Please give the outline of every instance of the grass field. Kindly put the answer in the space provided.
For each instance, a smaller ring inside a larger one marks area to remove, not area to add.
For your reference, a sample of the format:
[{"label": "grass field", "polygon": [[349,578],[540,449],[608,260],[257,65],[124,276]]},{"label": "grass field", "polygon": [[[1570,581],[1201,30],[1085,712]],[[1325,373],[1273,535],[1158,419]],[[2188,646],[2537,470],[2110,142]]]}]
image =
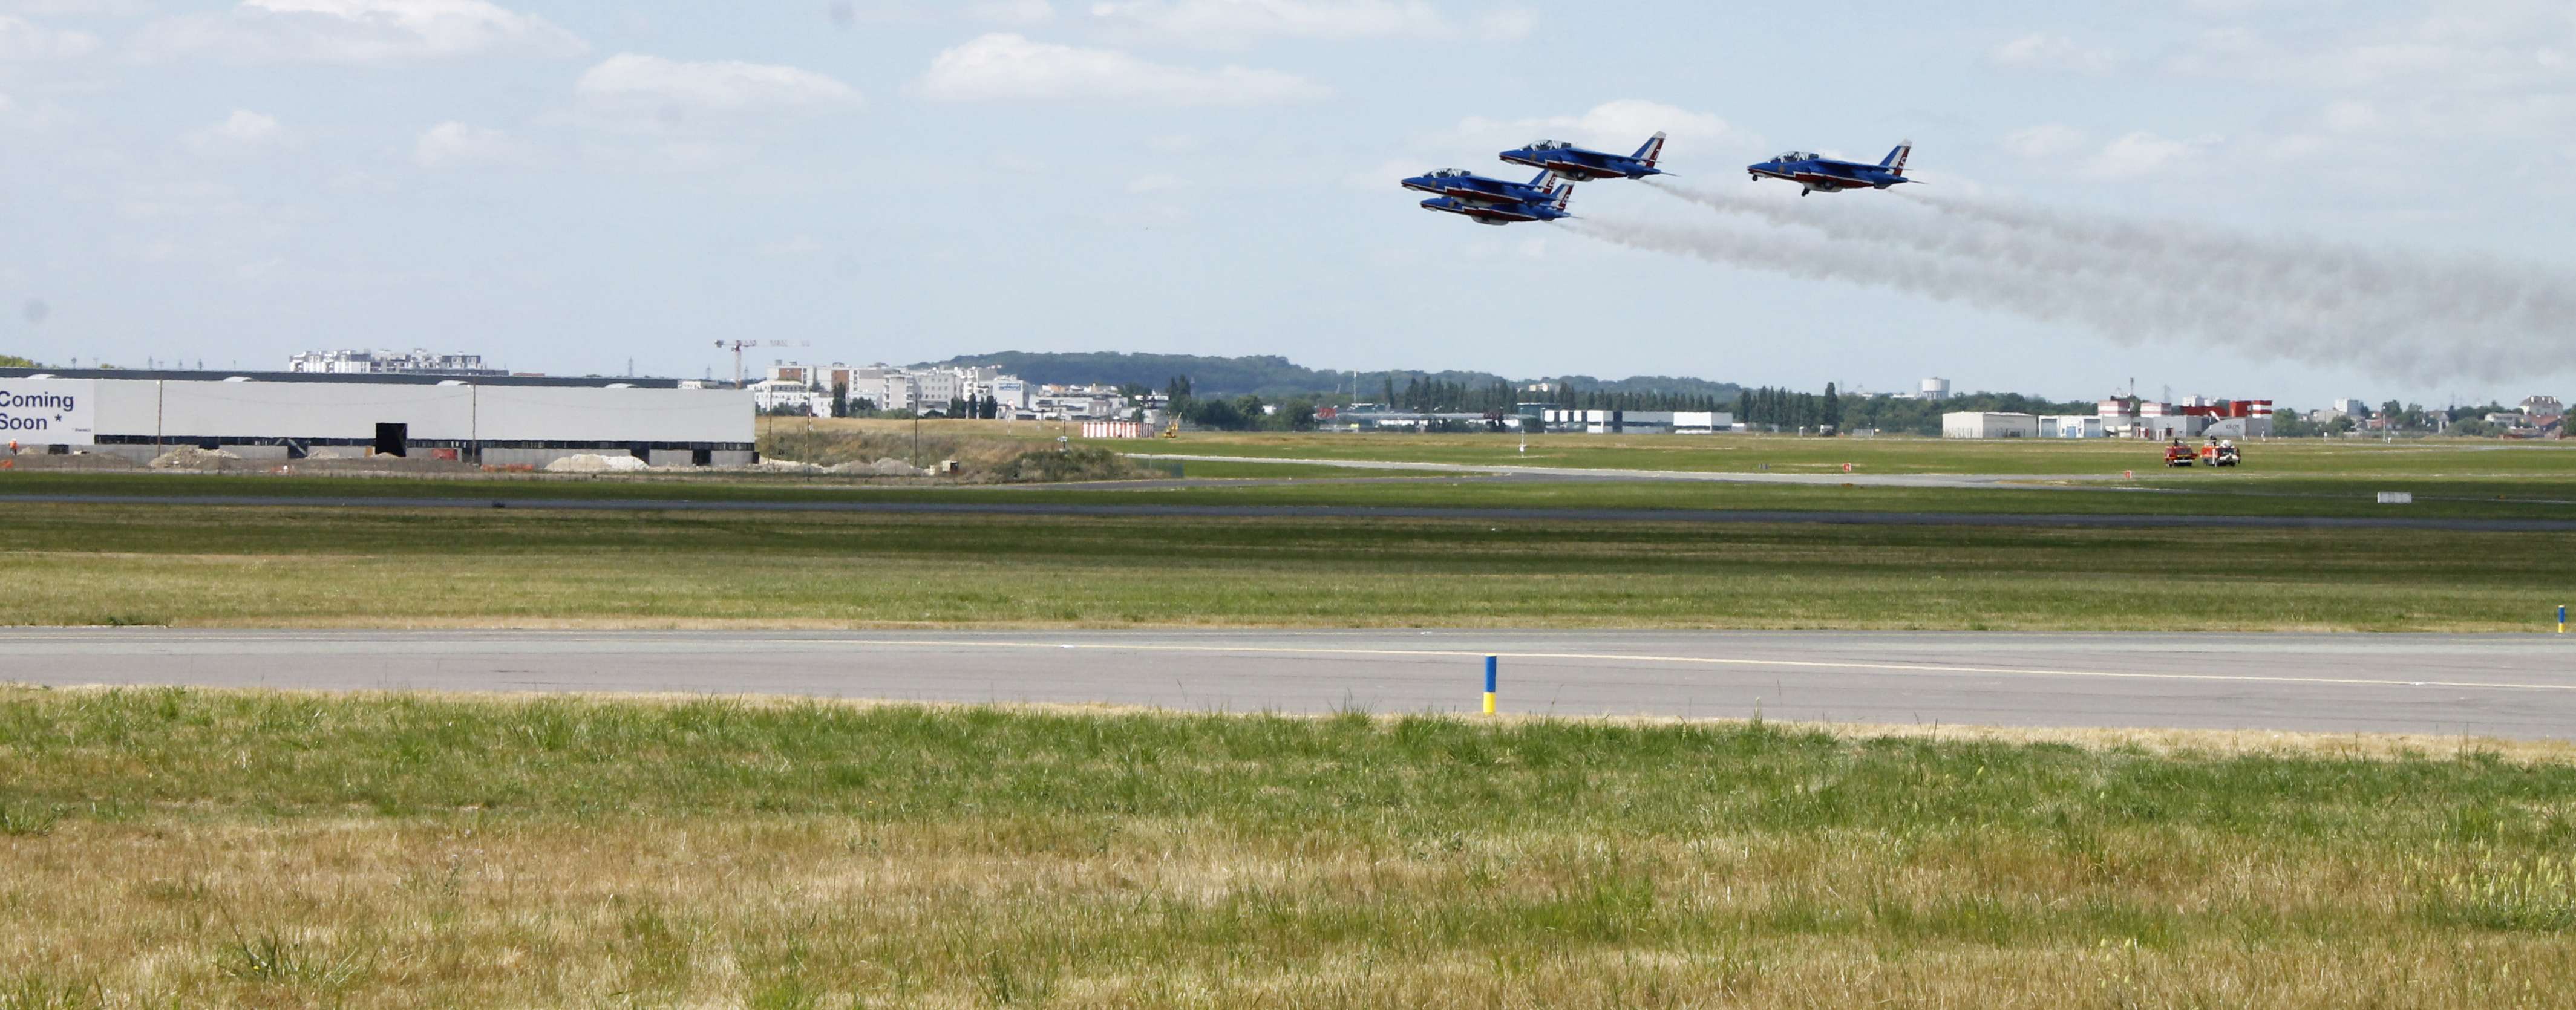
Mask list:
[{"label": "grass field", "polygon": [[[1584,481],[1387,481],[1401,473],[1304,463],[1196,462],[1172,464],[1193,480],[1261,479],[1259,485],[1169,487],[1146,484],[1057,488],[1042,484],[982,485],[935,479],[871,480],[842,476],[728,473],[624,475],[307,476],[0,471],[0,500],[11,494],[339,496],[844,501],[1100,501],[1233,505],[1566,507],[1929,511],[2026,513],[2576,519],[2576,448],[2554,443],[2422,440],[2393,443],[2305,440],[2260,443],[2240,470],[2164,470],[2151,444],[2048,440],[1973,442],[1907,438],[1833,439],[1762,436],[1548,436],[1533,441],[1528,456],[1507,436],[1194,433],[1179,439],[1095,440],[1087,444],[1120,451],[1306,459],[1806,474],[1839,476],[1848,461],[1857,475],[1942,474],[2020,475],[2026,485],[1962,490],[1874,487]],[[881,456],[909,437],[909,423],[867,420],[796,421],[763,446],[828,460]],[[951,421],[924,424],[930,452],[992,462],[1050,446],[1058,428],[1027,423]],[[2392,508],[2374,502],[2379,491],[2410,491],[2416,504]],[[2069,483],[2050,477],[2109,476],[2127,470],[2136,479]]]},{"label": "grass field", "polygon": [[[2157,476],[2120,484],[1942,489],[1870,486],[1579,480],[1496,481],[1394,474],[1302,464],[1188,463],[1185,475],[1216,482],[1179,488],[1150,482],[1113,482],[1064,489],[1045,485],[955,486],[928,479],[906,487],[827,477],[707,475],[452,478],[174,474],[21,473],[0,475],[0,502],[13,494],[330,498],[349,497],[423,497],[505,501],[540,499],[819,502],[1015,502],[1225,505],[1572,508],[1922,512],[2548,519],[2576,520],[2576,481],[2553,478],[2359,477],[2172,478]],[[2374,503],[2378,491],[2409,491],[2417,503],[2394,507]]]},{"label": "grass field", "polygon": [[2168,750],[1821,732],[1776,726],[1158,715],[739,702],[0,690],[0,1006],[1488,1007],[1493,1006],[2547,1006],[2576,988],[2576,769],[2564,747],[2503,754],[2449,740],[2415,753],[2365,740]]},{"label": "grass field", "polygon": [[10,623],[241,626],[1306,626],[1682,627],[1971,629],[2534,630],[2565,593],[2564,558],[2576,555],[2576,533],[2471,533],[2412,530],[2159,530],[1288,518],[1192,519],[986,516],[18,505],[0,523],[0,611]]},{"label": "grass field", "polygon": [[[1176,439],[1096,440],[1091,443],[1128,451],[1292,458],[1420,461],[1471,464],[1718,471],[1837,472],[1847,462],[1863,473],[2110,474],[2161,470],[2161,445],[2122,440],[1946,440],[1911,437],[1823,438],[1789,436],[1546,435],[1530,438],[1523,454],[1519,437],[1508,434],[1454,435],[1190,432]],[[2413,439],[2390,442],[2344,439],[2276,439],[2244,442],[2247,466],[2236,473],[2374,476],[2545,477],[2576,481],[2576,445],[2561,441],[2515,442],[2487,439]],[[1053,441],[1059,427],[1028,422],[930,421],[924,430],[943,436]],[[815,432],[909,432],[910,422],[824,419],[813,422]]]},{"label": "grass field", "polygon": [[[1398,460],[1471,464],[1714,471],[1837,472],[1846,462],[1862,473],[2109,474],[2162,470],[2159,444],[2112,440],[1944,440],[1907,437],[1827,438],[1777,436],[1555,435],[1532,437],[1524,454],[1517,437],[1508,435],[1274,434],[1210,432],[1152,441],[1137,451],[1321,459]],[[2378,442],[2351,440],[2283,440],[2246,442],[2244,473],[2289,473],[2388,476],[2549,476],[2576,481],[2576,444],[2457,439]]]}]

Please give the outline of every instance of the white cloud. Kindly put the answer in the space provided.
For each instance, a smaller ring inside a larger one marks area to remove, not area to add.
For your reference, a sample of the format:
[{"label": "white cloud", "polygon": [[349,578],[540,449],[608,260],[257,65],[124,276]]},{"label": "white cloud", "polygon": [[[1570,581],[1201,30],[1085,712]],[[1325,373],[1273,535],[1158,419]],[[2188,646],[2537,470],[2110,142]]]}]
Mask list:
[{"label": "white cloud", "polygon": [[2358,132],[2375,128],[2381,122],[2377,111],[2371,104],[2359,101],[2339,101],[2328,106],[2324,113],[2324,119],[2328,128],[2339,133]]},{"label": "white cloud", "polygon": [[587,101],[612,104],[637,103],[662,111],[683,110],[720,113],[739,112],[820,111],[857,106],[861,100],[859,92],[832,77],[790,66],[732,61],[688,62],[623,52],[588,69],[575,84],[576,94]]},{"label": "white cloud", "polygon": [[979,20],[1016,27],[1032,26],[1049,22],[1054,16],[1054,8],[1048,0],[984,0],[970,5],[969,14]]},{"label": "white cloud", "polygon": [[525,145],[501,130],[475,126],[458,121],[446,121],[424,130],[414,144],[414,162],[423,168],[437,170],[469,167],[523,164],[532,159],[532,153]]},{"label": "white cloud", "polygon": [[1479,17],[1475,24],[1477,34],[1490,39],[1515,40],[1527,37],[1536,29],[1537,15],[1528,9],[1514,8],[1489,13]]},{"label": "white cloud", "polygon": [[19,13],[43,16],[69,15],[86,17],[131,15],[146,9],[148,0],[10,0],[0,5]]},{"label": "white cloud", "polygon": [[199,56],[249,63],[310,62],[361,65],[393,64],[500,53],[573,56],[588,48],[579,38],[538,16],[511,11],[484,0],[245,0],[228,12],[174,16],[146,25],[135,42],[136,55],[147,60]]},{"label": "white cloud", "polygon": [[1236,48],[1267,37],[1336,40],[1380,38],[1451,38],[1467,36],[1512,40],[1527,36],[1536,25],[1535,13],[1516,7],[1490,11],[1462,24],[1423,0],[1100,0],[1088,8],[1094,24],[1120,38],[1216,48]]},{"label": "white cloud", "polygon": [[1657,131],[1669,134],[1667,158],[1703,157],[1713,152],[1743,153],[1761,148],[1761,138],[1736,129],[1723,118],[1662,103],[1636,99],[1622,99],[1602,103],[1580,114],[1503,120],[1471,116],[1433,140],[1444,151],[1463,147],[1483,158],[1493,152],[1537,139],[1559,139],[1596,149],[1628,153]]},{"label": "white cloud", "polygon": [[2187,74],[2268,81],[2315,88],[2345,89],[2381,86],[2449,92],[2515,90],[2538,86],[2567,87],[2576,77],[2567,55],[2576,48],[2576,19],[2563,3],[2539,3],[2522,0],[2451,0],[2430,4],[2430,12],[2397,20],[2339,19],[2333,31],[2305,34],[2268,33],[2238,24],[2206,30],[2168,64],[2170,69]]},{"label": "white cloud", "polygon": [[2115,68],[2119,61],[2118,54],[2108,49],[2085,47],[2066,37],[2044,33],[2033,33],[2009,40],[1997,46],[1990,54],[1990,60],[2000,66],[2092,74],[2106,73]]},{"label": "white cloud", "polygon": [[2081,131],[2063,124],[2051,123],[2030,127],[2007,135],[2002,142],[2006,150],[2019,157],[2035,159],[2056,158],[2079,150],[2086,142],[2087,136]]},{"label": "white cloud", "polygon": [[2185,140],[2168,138],[2146,131],[2135,131],[2114,140],[2086,163],[2086,175],[2107,180],[2135,179],[2172,170],[2204,154],[2219,143],[2222,138],[2209,136]]},{"label": "white cloud", "polygon": [[285,132],[279,121],[273,116],[236,108],[224,121],[190,132],[185,140],[190,149],[202,155],[217,155],[246,153],[275,145],[285,139]]},{"label": "white cloud", "polygon": [[797,234],[787,238],[763,243],[755,249],[758,254],[765,257],[789,259],[811,257],[827,251],[827,245],[808,234]]},{"label": "white cloud", "polygon": [[0,61],[56,59],[70,59],[86,55],[98,48],[98,38],[80,31],[50,29],[18,17],[0,13]]},{"label": "white cloud", "polygon": [[1309,100],[1329,94],[1329,89],[1284,72],[1231,66],[1211,70],[1151,63],[1119,51],[1036,42],[1013,33],[994,33],[941,52],[911,87],[920,96],[945,101],[1032,100],[1090,100],[1178,106],[1247,105]]}]

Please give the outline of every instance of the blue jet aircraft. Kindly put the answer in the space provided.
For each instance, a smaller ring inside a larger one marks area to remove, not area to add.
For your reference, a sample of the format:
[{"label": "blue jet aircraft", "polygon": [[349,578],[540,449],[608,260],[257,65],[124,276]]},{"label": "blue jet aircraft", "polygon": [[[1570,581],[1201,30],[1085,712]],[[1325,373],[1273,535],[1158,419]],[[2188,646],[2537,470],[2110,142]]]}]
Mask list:
[{"label": "blue jet aircraft", "polygon": [[1527,221],[1550,221],[1572,216],[1566,211],[1574,186],[1570,183],[1558,183],[1535,200],[1518,200],[1492,196],[1482,197],[1441,196],[1421,201],[1420,206],[1425,209],[1464,215],[1481,224],[1498,226]]},{"label": "blue jet aircraft", "polygon": [[1452,168],[1439,170],[1401,180],[1403,188],[1464,200],[1531,202],[1545,202],[1556,182],[1552,172],[1543,171],[1526,184],[1474,175],[1466,170]]},{"label": "blue jet aircraft", "polygon": [[1629,157],[1578,148],[1563,141],[1538,141],[1517,149],[1500,152],[1499,157],[1506,162],[1544,169],[1572,181],[1592,181],[1623,178],[1632,179],[1665,173],[1656,167],[1665,139],[1665,133],[1658,132]]},{"label": "blue jet aircraft", "polygon": [[1911,141],[1900,142],[1877,166],[1824,158],[1814,153],[1793,151],[1781,154],[1768,161],[1748,165],[1748,173],[1754,181],[1769,177],[1799,182],[1802,186],[1801,197],[1812,191],[1832,192],[1866,187],[1883,190],[1894,185],[1917,181],[1905,178],[1903,172],[1911,150]]}]

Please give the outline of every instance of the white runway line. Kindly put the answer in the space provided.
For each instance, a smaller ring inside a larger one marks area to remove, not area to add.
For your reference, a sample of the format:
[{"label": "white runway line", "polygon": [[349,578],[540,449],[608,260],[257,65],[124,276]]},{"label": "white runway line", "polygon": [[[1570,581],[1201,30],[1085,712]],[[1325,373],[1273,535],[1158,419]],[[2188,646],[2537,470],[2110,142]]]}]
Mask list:
[{"label": "white runway line", "polygon": [[1426,657],[1579,660],[1855,670],[1909,674],[1975,674],[2046,677],[2302,684],[2319,685],[2550,691],[2576,691],[2576,683],[2565,684],[2395,680],[2391,679],[2171,673],[1958,666],[1939,665],[1629,654],[1289,647],[1049,643],[943,640],[821,640],[798,643],[820,645],[1177,652],[1228,654],[1348,655]]}]

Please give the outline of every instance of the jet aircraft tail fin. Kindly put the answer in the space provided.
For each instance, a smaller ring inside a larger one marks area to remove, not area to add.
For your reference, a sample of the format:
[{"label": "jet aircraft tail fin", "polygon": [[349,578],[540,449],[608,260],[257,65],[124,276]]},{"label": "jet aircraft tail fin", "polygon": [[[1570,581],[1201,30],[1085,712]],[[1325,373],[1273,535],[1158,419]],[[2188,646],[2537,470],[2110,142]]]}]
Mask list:
[{"label": "jet aircraft tail fin", "polygon": [[1553,208],[1561,213],[1567,210],[1574,187],[1573,183],[1558,183],[1550,192]]},{"label": "jet aircraft tail fin", "polygon": [[1553,170],[1543,170],[1527,184],[1532,188],[1542,191],[1547,191],[1555,184],[1556,178]]},{"label": "jet aircraft tail fin", "polygon": [[1911,151],[1911,140],[1906,140],[1890,151],[1880,164],[1880,167],[1888,169],[1892,175],[1902,176]]},{"label": "jet aircraft tail fin", "polygon": [[1654,167],[1659,158],[1666,139],[1666,133],[1659,131],[1640,147],[1632,157],[1640,161],[1648,168]]}]

